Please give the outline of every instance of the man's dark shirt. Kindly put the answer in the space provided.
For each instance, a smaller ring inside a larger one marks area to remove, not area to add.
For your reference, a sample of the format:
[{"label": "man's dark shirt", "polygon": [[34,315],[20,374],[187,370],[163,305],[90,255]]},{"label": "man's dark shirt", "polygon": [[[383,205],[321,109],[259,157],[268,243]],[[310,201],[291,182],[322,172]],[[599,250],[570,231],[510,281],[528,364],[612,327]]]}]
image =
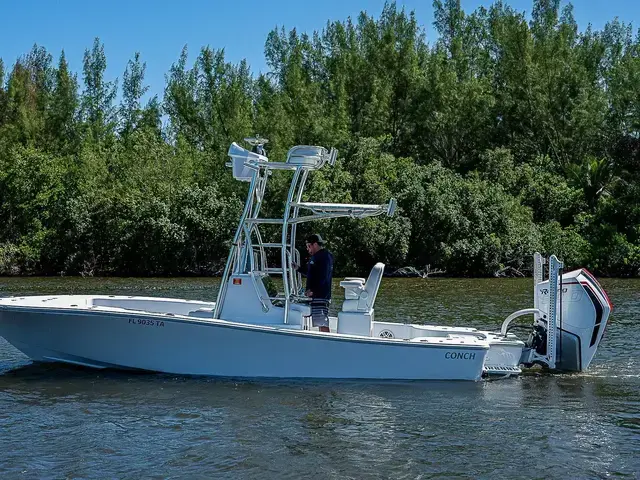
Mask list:
[{"label": "man's dark shirt", "polygon": [[[333,256],[329,251],[323,248],[319,250],[316,254],[311,256],[307,265],[307,269],[306,273],[307,281],[306,288],[313,293],[312,298],[318,298],[331,299],[331,289],[333,265]],[[304,270],[303,267],[299,270]]]}]

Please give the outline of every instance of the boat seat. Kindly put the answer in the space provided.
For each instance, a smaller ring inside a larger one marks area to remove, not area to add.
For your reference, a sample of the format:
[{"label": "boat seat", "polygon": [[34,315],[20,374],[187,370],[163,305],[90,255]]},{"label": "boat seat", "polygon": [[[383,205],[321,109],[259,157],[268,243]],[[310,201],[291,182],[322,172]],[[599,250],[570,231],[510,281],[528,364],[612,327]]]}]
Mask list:
[{"label": "boat seat", "polygon": [[232,173],[234,178],[239,181],[250,182],[255,174],[255,170],[246,165],[245,162],[250,161],[267,162],[268,158],[264,156],[246,149],[233,142],[228,151],[228,155],[232,158]]},{"label": "boat seat", "polygon": [[290,149],[287,155],[287,163],[295,165],[302,165],[314,167],[319,167],[323,163],[326,150],[322,147],[315,146],[299,145]]},{"label": "boat seat", "polygon": [[358,299],[360,294],[364,287],[366,280],[365,278],[355,277],[347,277],[342,281],[340,282],[340,286],[345,289],[345,300],[349,300]]},{"label": "boat seat", "polygon": [[345,290],[345,299],[342,306],[342,310],[338,314],[337,333],[370,337],[373,329],[374,308],[373,308],[382,277],[385,265],[382,263],[377,263],[372,269],[366,281],[364,279],[351,277],[339,283]]},{"label": "boat seat", "polygon": [[385,264],[378,262],[372,269],[367,279],[364,283],[358,278],[354,279],[353,277],[340,283],[345,290],[345,299],[342,306],[342,312],[368,312],[373,309],[376,298],[384,271]]},{"label": "boat seat", "polygon": [[342,281],[341,280],[340,285],[344,290],[345,301],[348,300],[358,300],[361,294],[364,290],[365,279],[346,279]]}]

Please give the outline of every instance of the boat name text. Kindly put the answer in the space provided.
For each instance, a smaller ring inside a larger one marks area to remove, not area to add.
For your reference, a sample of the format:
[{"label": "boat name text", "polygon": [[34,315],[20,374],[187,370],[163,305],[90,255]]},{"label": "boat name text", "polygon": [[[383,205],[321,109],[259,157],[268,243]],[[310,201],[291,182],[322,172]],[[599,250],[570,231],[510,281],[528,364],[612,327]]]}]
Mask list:
[{"label": "boat name text", "polygon": [[475,359],[475,353],[469,352],[448,352],[446,353],[445,354],[445,359],[471,360]]}]

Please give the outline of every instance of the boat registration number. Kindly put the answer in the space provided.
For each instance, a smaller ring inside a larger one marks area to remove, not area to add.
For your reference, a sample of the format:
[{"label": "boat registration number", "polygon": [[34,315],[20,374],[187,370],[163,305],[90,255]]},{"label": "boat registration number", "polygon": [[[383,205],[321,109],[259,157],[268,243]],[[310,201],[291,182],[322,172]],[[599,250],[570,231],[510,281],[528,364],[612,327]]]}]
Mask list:
[{"label": "boat registration number", "polygon": [[165,326],[163,321],[151,319],[132,318],[128,318],[128,323],[134,325],[148,326],[163,327]]}]

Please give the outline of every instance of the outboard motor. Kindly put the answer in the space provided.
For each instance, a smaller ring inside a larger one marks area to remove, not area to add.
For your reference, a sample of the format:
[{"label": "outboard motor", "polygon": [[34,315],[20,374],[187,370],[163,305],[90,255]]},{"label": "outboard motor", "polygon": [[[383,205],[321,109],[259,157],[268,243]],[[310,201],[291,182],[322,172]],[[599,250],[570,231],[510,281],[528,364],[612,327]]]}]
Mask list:
[{"label": "outboard motor", "polygon": [[[581,371],[586,369],[592,360],[606,328],[612,306],[606,293],[592,274],[585,269],[576,270],[565,274],[561,274],[562,263],[553,255],[549,261],[549,279],[542,282],[542,271],[545,260],[537,253],[534,259],[534,278],[535,282],[534,305],[536,310],[533,330],[528,339],[520,361],[527,366],[536,363],[546,364],[549,368],[565,371]],[[549,287],[555,284],[556,289]]]}]

